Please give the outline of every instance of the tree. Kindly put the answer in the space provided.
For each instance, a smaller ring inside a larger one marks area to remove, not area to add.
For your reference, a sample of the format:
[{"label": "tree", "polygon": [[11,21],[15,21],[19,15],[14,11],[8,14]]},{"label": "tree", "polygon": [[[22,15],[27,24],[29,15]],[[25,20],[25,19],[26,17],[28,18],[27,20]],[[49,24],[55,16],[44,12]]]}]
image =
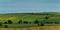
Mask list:
[{"label": "tree", "polygon": [[53,22],[45,22],[48,24],[53,24]]},{"label": "tree", "polygon": [[40,21],[36,20],[34,22],[36,25],[37,23],[39,27],[40,26],[39,22]]},{"label": "tree", "polygon": [[12,21],[10,20],[8,20],[8,24],[12,24]]},{"label": "tree", "polygon": [[50,15],[48,13],[45,15]]},{"label": "tree", "polygon": [[41,22],[41,26],[44,26],[43,22],[42,24]]},{"label": "tree", "polygon": [[3,25],[1,24],[0,24],[1,27]]},{"label": "tree", "polygon": [[6,28],[9,26],[5,25],[5,29]]},{"label": "tree", "polygon": [[0,26],[3,26],[1,22],[0,21]]},{"label": "tree", "polygon": [[4,26],[1,24],[0,22],[0,26]]},{"label": "tree", "polygon": [[28,24],[28,22],[26,21],[22,22],[25,24]]},{"label": "tree", "polygon": [[48,17],[45,17],[45,19],[48,19]]},{"label": "tree", "polygon": [[35,24],[39,24],[39,21],[37,20],[34,21]]},{"label": "tree", "polygon": [[6,22],[4,22],[4,24],[9,24]]},{"label": "tree", "polygon": [[18,24],[22,24],[22,20],[20,20],[19,19]]}]

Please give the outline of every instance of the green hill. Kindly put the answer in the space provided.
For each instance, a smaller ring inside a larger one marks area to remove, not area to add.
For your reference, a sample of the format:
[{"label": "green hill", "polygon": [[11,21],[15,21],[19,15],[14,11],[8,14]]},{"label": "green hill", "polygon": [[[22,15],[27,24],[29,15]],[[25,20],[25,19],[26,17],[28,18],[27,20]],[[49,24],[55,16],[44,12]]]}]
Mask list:
[{"label": "green hill", "polygon": [[[27,21],[25,20],[29,21],[33,21],[37,19],[40,20],[44,20],[47,15],[49,18],[50,19],[54,20],[52,19],[56,20],[54,19],[60,19],[60,15],[59,12],[44,12],[42,13],[16,13],[4,14],[0,14],[0,20],[3,21],[10,20],[15,21],[16,20],[20,20]],[[48,15],[45,14],[50,14]]]},{"label": "green hill", "polygon": [[[8,27],[28,27],[32,26],[36,26],[38,25],[33,23],[36,19],[37,20],[45,22],[44,21],[44,20],[50,22],[55,22],[56,21],[60,23],[60,12],[44,12],[40,13],[12,13],[4,14],[0,14],[0,22],[5,23],[3,22],[7,22],[7,20],[10,20],[14,23],[12,24],[3,24],[4,26],[1,27],[3,27],[6,25],[8,25]],[[33,22],[31,23],[33,24],[13,24],[16,23],[20,20],[24,21]],[[55,24],[45,24],[48,25],[57,25]],[[45,18],[48,17],[48,19]],[[59,25],[59,24],[58,23],[58,25]]]}]

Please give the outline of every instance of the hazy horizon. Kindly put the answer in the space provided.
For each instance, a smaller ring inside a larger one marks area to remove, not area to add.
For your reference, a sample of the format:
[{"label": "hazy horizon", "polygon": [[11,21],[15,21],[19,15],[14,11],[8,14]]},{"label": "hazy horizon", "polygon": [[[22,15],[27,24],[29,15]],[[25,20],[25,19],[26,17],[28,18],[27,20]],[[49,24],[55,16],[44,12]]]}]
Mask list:
[{"label": "hazy horizon", "polygon": [[60,12],[60,0],[0,0],[0,13],[26,13],[39,12]]}]

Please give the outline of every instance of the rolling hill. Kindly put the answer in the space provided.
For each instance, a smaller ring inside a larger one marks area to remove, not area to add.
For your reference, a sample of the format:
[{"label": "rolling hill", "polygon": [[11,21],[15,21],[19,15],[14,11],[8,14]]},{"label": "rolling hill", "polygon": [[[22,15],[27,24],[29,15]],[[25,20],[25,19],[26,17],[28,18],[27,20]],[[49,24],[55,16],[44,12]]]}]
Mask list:
[{"label": "rolling hill", "polygon": [[[27,21],[25,20],[29,21],[33,21],[37,19],[40,20],[44,20],[46,16],[50,17],[49,18],[49,19],[54,20],[60,19],[60,16],[59,12],[45,12],[41,13],[14,13],[4,14],[0,14],[0,19],[1,21],[12,20],[13,21],[20,20]],[[47,13],[48,15],[46,15]]]},{"label": "rolling hill", "polygon": [[[3,27],[6,25],[8,25],[8,27],[19,27],[19,28],[23,27],[36,26],[38,25],[33,23],[35,20],[43,21],[44,23],[44,20],[49,22],[52,21],[50,22],[55,22],[56,21],[60,23],[60,12],[43,12],[41,13],[12,13],[4,14],[0,14],[0,22],[5,23],[3,22],[7,22],[7,20],[10,20],[14,23],[12,24],[3,24],[4,26],[1,27]],[[20,20],[25,21],[32,22],[32,24],[13,24],[16,23]],[[44,25],[49,26],[56,25],[54,26],[60,25],[60,24],[46,24]],[[48,17],[48,19],[45,18]]]}]

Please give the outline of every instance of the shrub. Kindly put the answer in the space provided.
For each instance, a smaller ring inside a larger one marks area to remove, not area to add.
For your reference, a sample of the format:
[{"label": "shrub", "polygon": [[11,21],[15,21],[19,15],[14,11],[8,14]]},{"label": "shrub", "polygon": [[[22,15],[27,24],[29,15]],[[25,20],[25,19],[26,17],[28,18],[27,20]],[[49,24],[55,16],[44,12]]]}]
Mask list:
[{"label": "shrub", "polygon": [[22,24],[22,20],[20,20],[19,19],[18,24]]},{"label": "shrub", "polygon": [[4,24],[9,24],[6,22],[4,22]]},{"label": "shrub", "polygon": [[53,24],[53,22],[46,22],[46,24]]},{"label": "shrub", "polygon": [[44,26],[44,24],[42,22],[40,26]]},{"label": "shrub", "polygon": [[48,19],[48,17],[45,17],[45,19]]},{"label": "shrub", "polygon": [[39,21],[37,20],[34,21],[35,24],[39,24]]},{"label": "shrub", "polygon": [[12,24],[12,21],[10,20],[8,20],[8,24]]},{"label": "shrub", "polygon": [[3,26],[2,23],[3,22],[0,22],[0,26]]},{"label": "shrub", "polygon": [[5,25],[5,29],[6,28],[9,26]]},{"label": "shrub", "polygon": [[22,22],[25,24],[28,24],[28,22],[26,21]]},{"label": "shrub", "polygon": [[4,26],[1,24],[0,22],[0,26]]}]

